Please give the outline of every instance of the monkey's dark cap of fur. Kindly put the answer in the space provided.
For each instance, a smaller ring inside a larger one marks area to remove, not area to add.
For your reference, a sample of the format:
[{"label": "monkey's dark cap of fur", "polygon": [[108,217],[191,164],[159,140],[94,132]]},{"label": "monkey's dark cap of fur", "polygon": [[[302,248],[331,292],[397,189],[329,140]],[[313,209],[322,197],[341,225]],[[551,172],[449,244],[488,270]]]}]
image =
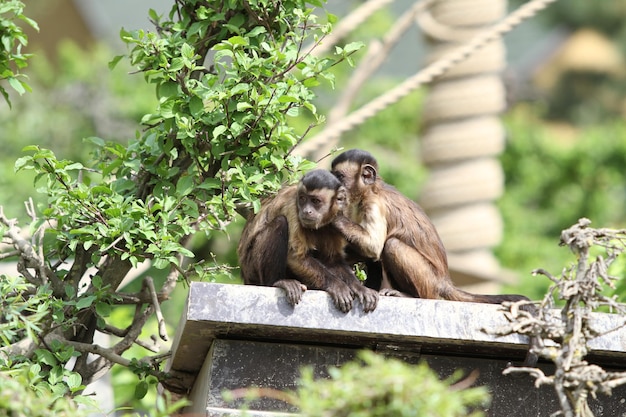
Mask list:
[{"label": "monkey's dark cap of fur", "polygon": [[363,150],[357,149],[352,149],[344,152],[340,154],[334,158],[331,164],[332,168],[334,168],[339,164],[343,162],[349,161],[354,162],[360,165],[367,164],[374,166],[377,170],[378,167],[376,159],[368,152]]},{"label": "monkey's dark cap of fur", "polygon": [[302,183],[306,188],[310,190],[327,189],[332,189],[337,190],[341,185],[341,183],[333,174],[326,170],[322,169],[315,169],[305,174],[302,179]]}]

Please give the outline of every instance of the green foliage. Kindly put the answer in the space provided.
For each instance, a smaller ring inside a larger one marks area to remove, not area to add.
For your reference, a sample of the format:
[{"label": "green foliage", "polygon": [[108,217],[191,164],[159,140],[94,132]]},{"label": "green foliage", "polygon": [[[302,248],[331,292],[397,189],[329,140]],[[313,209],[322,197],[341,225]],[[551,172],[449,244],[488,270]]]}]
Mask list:
[{"label": "green foliage", "polygon": [[[17,21],[21,21],[34,28],[39,29],[37,23],[23,14],[24,4],[18,0],[4,0],[0,5],[0,81],[6,80],[10,87],[21,95],[28,91],[32,91],[29,85],[25,80],[26,76],[20,72],[27,66],[27,61],[32,55],[22,53],[22,47],[26,46],[28,42],[27,38]],[[12,105],[7,91],[0,83],[0,92],[10,107]]]},{"label": "green foliage", "polygon": [[[84,388],[81,375],[66,368],[65,364],[79,354],[73,347],[62,344],[59,340],[52,339],[44,348],[36,348],[30,353],[12,356],[0,352],[0,417],[4,410],[11,410],[19,415],[31,415],[40,416],[52,415],[59,410],[65,410],[68,414],[61,415],[77,415],[66,397],[79,392]],[[36,288],[35,293],[31,293],[33,287],[21,277],[10,277],[3,274],[0,278],[0,337],[3,346],[9,346],[24,340],[39,340],[42,331],[50,325],[51,321],[61,322],[58,315],[63,313],[63,307],[52,295],[51,287],[46,285]],[[24,396],[34,398],[30,409],[22,403],[11,402],[11,393],[21,392]],[[59,407],[46,408],[43,404],[59,404]],[[16,387],[23,383],[22,389]],[[75,304],[69,301],[67,305]],[[32,360],[27,360],[30,355]],[[5,391],[8,396],[4,397]]]},{"label": "green foliage", "polygon": [[41,330],[41,323],[48,313],[48,306],[47,302],[51,294],[49,287],[43,286],[38,288],[36,293],[29,297],[24,294],[30,289],[28,284],[23,277],[12,277],[2,274],[0,278],[0,339],[5,346],[27,337],[33,339]]},{"label": "green foliage", "polygon": [[330,368],[330,380],[314,380],[312,370],[304,369],[297,394],[297,402],[302,414],[311,417],[376,417],[393,416],[397,417],[430,416],[444,417],[461,416],[480,416],[484,414],[478,410],[489,403],[489,395],[486,387],[479,387],[460,389],[455,384],[463,385],[459,373],[443,381],[424,363],[414,366],[409,365],[397,359],[387,359],[370,351],[364,351],[359,354],[360,360],[348,363],[339,368]]},{"label": "green foliage", "polygon": [[0,417],[76,417],[86,415],[84,410],[78,411],[77,402],[59,395],[47,387],[42,388],[39,365],[32,365],[32,367],[15,369],[9,373],[0,373]]},{"label": "green foliage", "polygon": [[[556,130],[549,131],[537,116],[537,109],[519,105],[506,119],[509,135],[507,147],[501,158],[506,177],[506,193],[499,202],[505,225],[505,235],[497,254],[503,265],[514,270],[527,273],[541,265],[548,270],[557,270],[572,260],[571,255],[557,248],[559,232],[582,217],[591,218],[596,223],[611,227],[619,227],[626,222],[626,193],[623,186],[623,168],[626,163],[626,142],[619,139],[626,136],[626,124],[619,120],[607,124],[578,130],[576,135],[559,134]],[[548,287],[527,275],[526,293],[534,299],[541,298]]]},{"label": "green foliage", "polygon": [[0,112],[0,141],[3,145],[3,151],[0,157],[0,195],[12,197],[3,199],[2,204],[8,216],[17,217],[22,225],[30,219],[24,212],[24,202],[31,198],[37,203],[46,202],[46,197],[35,193],[32,184],[35,174],[31,171],[22,171],[16,174],[14,168],[16,159],[24,155],[22,150],[25,146],[36,143],[43,148],[53,149],[57,157],[85,163],[90,160],[90,147],[83,144],[83,137],[99,137],[118,142],[126,142],[129,137],[134,137],[138,122],[144,114],[154,108],[156,101],[153,91],[141,78],[127,76],[132,67],[121,62],[113,72],[108,69],[107,64],[112,52],[101,45],[95,46],[88,51],[84,51],[72,43],[66,42],[59,47],[56,65],[52,66],[45,58],[45,54],[38,54],[28,67],[30,83],[35,91],[13,102],[13,111]]}]

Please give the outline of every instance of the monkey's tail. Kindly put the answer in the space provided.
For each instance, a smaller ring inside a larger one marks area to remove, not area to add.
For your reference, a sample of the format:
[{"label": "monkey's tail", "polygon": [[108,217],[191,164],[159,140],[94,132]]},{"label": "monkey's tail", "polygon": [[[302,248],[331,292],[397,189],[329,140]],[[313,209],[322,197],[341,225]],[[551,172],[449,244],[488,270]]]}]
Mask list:
[{"label": "monkey's tail", "polygon": [[530,301],[528,297],[521,295],[512,294],[494,295],[473,294],[459,289],[453,286],[451,286],[442,291],[442,298],[453,301],[475,302],[479,303],[498,304],[505,302]]}]

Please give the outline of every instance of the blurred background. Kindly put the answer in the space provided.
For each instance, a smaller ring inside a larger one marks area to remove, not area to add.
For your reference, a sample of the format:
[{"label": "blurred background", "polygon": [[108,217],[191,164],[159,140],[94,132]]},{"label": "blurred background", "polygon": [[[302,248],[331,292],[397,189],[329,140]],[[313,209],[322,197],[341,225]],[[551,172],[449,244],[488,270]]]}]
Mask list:
[{"label": "blurred background", "polygon": [[[523,293],[533,299],[541,299],[550,282],[530,275],[535,267],[557,274],[574,259],[566,248],[558,247],[560,232],[582,217],[590,218],[593,227],[626,228],[626,24],[626,0],[571,0],[557,2],[505,35],[497,53],[475,61],[471,69],[456,71],[431,85],[420,88],[341,137],[336,147],[367,149],[378,158],[381,177],[411,198],[421,203],[435,222],[449,251],[455,281],[469,289]],[[157,104],[153,89],[123,61],[111,72],[107,64],[114,56],[126,52],[118,36],[120,28],[152,30],[147,9],[167,14],[173,2],[165,0],[103,1],[91,0],[26,0],[25,14],[39,23],[40,32],[29,32],[29,52],[34,54],[27,71],[33,92],[13,99],[13,109],[0,102],[0,203],[8,216],[25,220],[24,200],[42,201],[28,172],[14,173],[13,166],[24,146],[34,144],[54,150],[59,158],[87,162],[91,150],[82,139],[92,136],[123,142],[136,135],[141,117]],[[438,9],[409,27],[372,77],[362,85],[348,107],[354,109],[394,87],[451,47],[468,40],[467,35],[497,21],[524,2],[488,0],[504,6],[500,13],[465,23],[456,21],[457,15]],[[341,41],[362,41],[368,46],[357,55],[355,68],[372,57],[368,54],[416,2],[408,0],[378,2],[383,5]],[[239,218],[225,235],[197,236],[192,243],[198,258],[213,258],[236,267],[235,249],[243,222]],[[354,68],[343,66],[336,69],[336,90],[323,86],[318,92],[320,113],[333,113],[349,87]],[[132,402],[132,392],[123,385],[135,383],[134,376],[117,370],[115,389],[116,405]],[[365,3],[360,1],[330,0],[327,9],[341,18]],[[172,300],[162,306],[175,327],[186,295],[182,288]],[[490,122],[469,136],[461,134],[474,120]],[[612,272],[622,278],[626,273],[626,263],[621,259]],[[476,110],[472,97],[479,97],[487,108]],[[442,145],[435,136],[442,132],[451,145]],[[614,293],[623,299],[625,284],[620,284]],[[459,8],[472,2],[456,0]],[[308,120],[294,120],[306,127]]]}]

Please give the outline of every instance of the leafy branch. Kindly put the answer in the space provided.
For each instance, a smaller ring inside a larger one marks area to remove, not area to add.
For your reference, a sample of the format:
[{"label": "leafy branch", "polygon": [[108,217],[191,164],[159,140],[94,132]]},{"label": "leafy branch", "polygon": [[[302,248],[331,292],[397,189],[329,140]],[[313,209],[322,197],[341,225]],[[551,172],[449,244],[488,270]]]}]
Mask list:
[{"label": "leafy branch", "polygon": [[[33,28],[39,30],[37,23],[23,14],[24,5],[22,1],[14,0],[5,0],[0,5],[0,42],[2,46],[0,49],[0,81],[6,80],[11,88],[21,95],[28,91],[32,91],[26,80],[26,75],[22,74],[21,70],[27,66],[27,61],[33,56],[30,54],[24,54],[21,49],[27,45],[28,40],[22,28],[18,23],[20,21]],[[0,84],[0,93],[11,107],[11,103],[8,91]]]}]

